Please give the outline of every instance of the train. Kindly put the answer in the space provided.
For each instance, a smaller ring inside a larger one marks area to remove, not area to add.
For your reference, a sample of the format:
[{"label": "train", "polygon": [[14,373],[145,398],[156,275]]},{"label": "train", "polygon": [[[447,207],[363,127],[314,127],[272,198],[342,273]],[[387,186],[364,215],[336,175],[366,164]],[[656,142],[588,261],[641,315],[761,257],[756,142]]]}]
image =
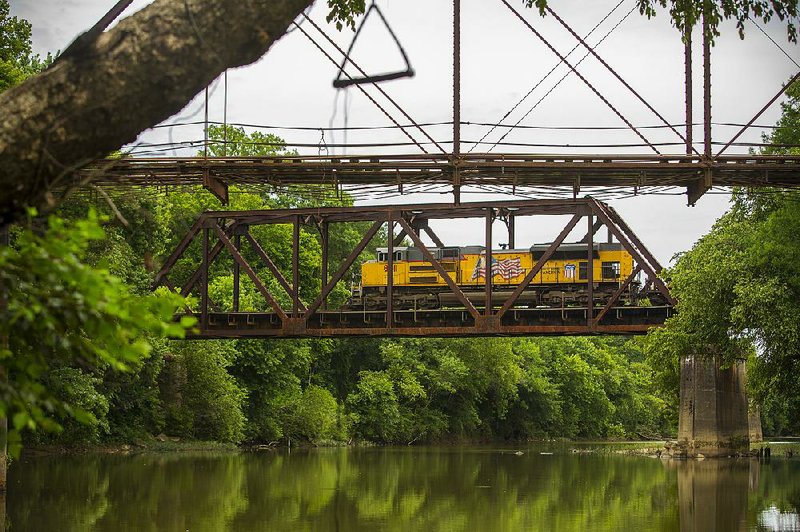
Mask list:
[{"label": "train", "polygon": [[[634,270],[634,259],[621,243],[592,243],[593,271],[588,275],[588,243],[561,244],[514,303],[519,308],[584,306],[588,304],[588,276],[593,281],[593,305],[605,305]],[[421,250],[412,246],[393,248],[393,308],[397,310],[454,308],[462,305],[443,278]],[[444,270],[476,307],[485,307],[486,255],[484,246],[427,248]],[[503,305],[552,244],[535,244],[528,248],[491,250],[492,264],[488,271],[492,278],[492,305]],[[388,248],[377,248],[375,258],[361,264],[360,279],[355,280],[351,288],[351,296],[344,306],[345,310],[381,310],[387,308]],[[620,296],[617,305],[637,305],[645,298],[650,298],[650,304],[664,304],[663,297],[657,292],[640,290],[641,283],[634,281],[629,284]]]}]

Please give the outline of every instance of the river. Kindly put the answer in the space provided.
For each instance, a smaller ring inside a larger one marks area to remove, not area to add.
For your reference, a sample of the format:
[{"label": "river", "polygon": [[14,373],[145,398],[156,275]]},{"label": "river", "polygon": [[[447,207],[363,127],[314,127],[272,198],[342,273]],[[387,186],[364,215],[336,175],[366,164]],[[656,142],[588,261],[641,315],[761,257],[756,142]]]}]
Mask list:
[{"label": "river", "polygon": [[768,463],[750,459],[683,461],[607,453],[584,453],[585,444],[534,445],[511,448],[475,446],[330,448],[257,452],[157,453],[22,457],[10,466],[7,504],[8,530],[19,531],[349,531],[418,531],[613,530],[681,530],[685,531],[800,530],[800,460],[773,457]]}]

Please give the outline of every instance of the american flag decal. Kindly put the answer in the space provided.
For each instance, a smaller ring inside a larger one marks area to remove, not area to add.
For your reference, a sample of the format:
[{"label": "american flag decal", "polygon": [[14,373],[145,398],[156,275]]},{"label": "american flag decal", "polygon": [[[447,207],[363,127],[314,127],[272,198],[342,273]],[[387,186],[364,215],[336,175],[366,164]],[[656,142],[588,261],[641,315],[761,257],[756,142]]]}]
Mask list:
[{"label": "american flag decal", "polygon": [[[492,263],[491,272],[493,277],[498,275],[507,281],[525,273],[525,271],[521,266],[521,259],[518,257],[504,259],[500,261],[492,257]],[[484,278],[486,274],[485,267],[485,257],[479,257],[472,274],[472,280]]]}]

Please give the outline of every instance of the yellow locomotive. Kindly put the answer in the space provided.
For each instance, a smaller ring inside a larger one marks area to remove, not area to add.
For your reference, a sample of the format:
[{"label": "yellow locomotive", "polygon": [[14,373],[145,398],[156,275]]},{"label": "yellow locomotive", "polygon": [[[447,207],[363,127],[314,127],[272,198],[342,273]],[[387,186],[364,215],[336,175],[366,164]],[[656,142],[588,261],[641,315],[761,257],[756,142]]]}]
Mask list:
[{"label": "yellow locomotive", "polygon": [[[588,301],[587,285],[588,243],[561,244],[514,304],[531,308],[539,306],[553,307],[586,305]],[[393,267],[393,305],[395,309],[430,309],[462,306],[441,275],[416,247],[395,247]],[[485,306],[486,255],[484,246],[429,248],[428,249],[475,306]],[[492,305],[502,305],[551,244],[536,244],[527,249],[504,249],[492,251]],[[606,303],[634,269],[633,257],[618,243],[594,243],[593,248],[593,299],[596,306]],[[360,283],[355,284],[346,309],[385,310],[388,270],[388,248],[378,248],[376,259],[362,263]],[[634,304],[636,299],[638,283],[633,283],[620,298],[619,304]]]}]

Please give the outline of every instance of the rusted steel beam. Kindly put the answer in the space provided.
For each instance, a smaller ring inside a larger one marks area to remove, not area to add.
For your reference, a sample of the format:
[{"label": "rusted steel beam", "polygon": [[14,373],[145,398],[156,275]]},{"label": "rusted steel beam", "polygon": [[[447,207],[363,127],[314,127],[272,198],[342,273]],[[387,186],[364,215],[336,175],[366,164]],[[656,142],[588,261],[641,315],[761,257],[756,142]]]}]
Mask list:
[{"label": "rusted steel beam", "polygon": [[[184,298],[189,295],[191,291],[199,281],[202,275],[201,267],[198,267],[190,278],[181,290],[181,294]],[[213,263],[223,248],[223,244],[221,242],[217,241],[211,249],[209,253],[209,265]],[[234,221],[224,229],[227,234],[235,228],[236,224]],[[208,216],[203,223],[207,225],[211,223],[215,225],[213,220],[210,222]]]},{"label": "rusted steel beam", "polygon": [[[265,299],[270,305],[274,311],[282,320],[286,320],[287,316],[279,304],[274,298],[267,288],[263,284],[254,271],[231,242],[219,226],[214,225],[214,230],[220,240],[230,253],[234,260],[240,264],[242,268]],[[207,291],[207,277],[203,281]]]},{"label": "rusted steel beam", "polygon": [[299,296],[299,284],[300,274],[299,270],[300,236],[300,216],[296,216],[293,221],[292,254],[292,286],[294,294],[292,298],[292,318],[298,318],[300,305]]},{"label": "rusted steel beam", "polygon": [[614,305],[618,300],[622,293],[628,288],[631,283],[641,271],[643,269],[638,263],[631,273],[613,294],[607,303],[594,319],[594,325],[598,324],[606,314]]},{"label": "rusted steel beam", "polygon": [[[238,313],[240,306],[240,266],[238,262],[234,260],[233,269],[233,311]],[[234,245],[238,253],[241,253],[241,235],[237,233],[234,236]]]},{"label": "rusted steel beam", "polygon": [[501,308],[497,313],[497,318],[502,318],[505,314],[514,304],[522,293],[529,285],[535,277],[577,224],[583,214],[575,214],[540,258],[531,270],[513,292]]},{"label": "rusted steel beam", "polygon": [[453,169],[452,173],[454,204],[461,204],[461,189],[459,159],[460,158],[461,130],[461,63],[460,55],[461,41],[461,0],[453,0],[453,144],[452,149]]},{"label": "rusted steel beam", "polygon": [[450,289],[456,297],[464,306],[473,318],[477,319],[480,315],[474,306],[465,295],[457,284],[434,257],[417,234],[404,218],[399,217],[398,222],[412,240],[417,248],[422,252],[428,262],[432,265],[447,284]]},{"label": "rusted steel beam", "polygon": [[[650,187],[673,186],[685,187],[710,173],[716,186],[777,186],[800,187],[800,155],[722,155],[708,161],[694,155],[670,155],[666,156],[605,154],[566,155],[490,154],[461,154],[459,165],[463,172],[461,181],[465,186],[488,184],[515,187],[517,191],[524,191],[528,187],[557,187],[567,195],[571,191],[576,173],[580,173],[582,190],[589,191],[594,187],[645,190]],[[172,186],[201,185],[204,168],[208,167],[214,176],[228,183],[270,186],[274,185],[327,183],[333,174],[342,186],[383,185],[385,191],[395,191],[399,181],[410,185],[422,183],[448,186],[452,185],[452,162],[447,156],[382,155],[341,158],[318,156],[231,158],[141,158],[97,161],[80,172],[96,186],[115,188],[135,186]]]},{"label": "rusted steel beam", "polygon": [[597,89],[578,71],[574,65],[570,62],[560,53],[555,48],[548,40],[543,37],[541,33],[537,30],[506,0],[500,0],[533,34],[559,58],[561,62],[569,68],[590,90],[596,94],[607,107],[613,112],[641,139],[657,154],[661,153],[623,114]]},{"label": "rusted steel beam", "polygon": [[[329,245],[330,238],[329,237],[329,224],[326,220],[319,223],[319,227],[321,239],[321,268],[320,291],[327,285],[328,281]],[[327,308],[327,298],[323,300],[321,307],[323,310]]]},{"label": "rusted steel beam", "polygon": [[693,79],[692,56],[692,27],[688,25],[684,28],[684,39],[685,43],[684,50],[685,72],[685,102],[686,154],[690,154],[695,150],[693,144]]},{"label": "rusted steel beam", "polygon": [[494,272],[493,265],[492,240],[492,227],[494,219],[494,209],[487,209],[485,217],[485,277],[484,275],[485,305],[484,314],[490,317],[493,313],[492,297]]},{"label": "rusted steel beam", "polygon": [[323,289],[321,293],[318,297],[308,308],[304,315],[306,321],[315,314],[321,305],[323,300],[326,298],[352,265],[355,260],[366,247],[382,225],[383,221],[375,221],[359,243],[348,256],[340,267],[334,274],[329,282]]},{"label": "rusted steel beam", "polygon": [[387,244],[388,250],[386,295],[387,299],[386,319],[387,327],[390,328],[393,326],[394,298],[393,300],[394,278],[394,228],[395,224],[394,219],[393,212],[390,211],[387,217]]},{"label": "rusted steel beam", "polygon": [[343,337],[464,337],[552,335],[550,336],[607,334],[622,335],[643,334],[658,325],[650,324],[600,325],[590,328],[585,325],[547,325],[513,326],[499,325],[487,328],[481,331],[472,326],[466,327],[441,327],[429,326],[388,328],[384,327],[353,327],[337,329],[311,329],[291,331],[283,328],[271,329],[244,329],[233,331],[227,331],[223,329],[214,329],[202,331],[194,337],[205,338],[320,338]]},{"label": "rusted steel beam", "polygon": [[549,13],[582,45],[586,48],[591,55],[596,59],[621,83],[664,124],[679,137],[682,141],[686,142],[686,138],[668,121],[646,100],[621,76],[598,54],[594,48],[590,46],[558,15],[548,5],[545,9]]},{"label": "rusted steel beam", "polygon": [[736,133],[726,145],[717,152],[716,156],[720,155],[725,151],[748,129],[754,124],[756,120],[774,104],[800,77],[800,71],[798,71],[789,82],[782,86],[781,90],[772,98],[769,101],[753,118]]},{"label": "rusted steel beam", "polygon": [[228,185],[216,177],[212,176],[208,168],[206,168],[203,175],[203,187],[212,194],[224,205],[228,205],[229,203]]},{"label": "rusted steel beam", "polygon": [[406,236],[405,230],[401,230],[398,234],[393,240],[394,247],[395,246],[399,246],[403,241]]},{"label": "rusted steel beam", "polygon": [[428,236],[429,236],[436,246],[440,248],[444,248],[445,246],[443,242],[428,224],[423,229]]},{"label": "rusted steel beam", "polygon": [[209,266],[209,229],[206,225],[202,231],[202,255],[201,272],[200,321],[201,327],[208,328],[208,308],[209,304],[208,297],[208,284],[209,278],[208,274]]},{"label": "rusted steel beam", "polygon": [[704,149],[703,154],[705,158],[710,159],[712,155],[712,126],[711,122],[712,118],[711,69],[711,45],[709,31],[709,23],[705,11],[706,7],[702,16],[703,34],[703,84],[704,92],[703,96],[704,108],[704,114],[703,118],[704,126]]},{"label": "rusted steel beam", "polygon": [[[248,232],[245,236],[248,241],[258,256],[264,263],[281,286],[292,300],[299,299],[299,296],[291,286],[277,267],[257,240]],[[305,307],[301,300],[300,303],[300,309],[304,311]]]},{"label": "rusted steel beam", "polygon": [[587,233],[582,239],[577,242],[580,243],[587,243],[594,234],[595,236],[597,232],[603,225],[602,221],[597,220]]},{"label": "rusted steel beam", "polygon": [[655,272],[659,275],[663,268],[659,262],[644,244],[632,230],[625,220],[618,214],[614,208],[607,204],[593,200],[593,206],[601,209],[606,212],[611,220],[624,231],[626,235],[653,267]]},{"label": "rusted steel beam", "polygon": [[201,229],[206,220],[202,214],[195,223],[191,227],[173,252],[169,256],[157,274],[156,274],[152,283],[153,290],[162,283],[164,277],[180,258]]},{"label": "rusted steel beam", "polygon": [[[644,246],[640,249],[629,240],[628,233],[614,222],[600,203],[593,205],[595,214],[601,219],[617,239],[643,268],[645,272],[649,275],[655,287],[668,301],[674,305],[675,301],[672,297],[663,281],[659,278],[658,274],[661,270],[660,265]],[[650,262],[648,258],[652,259]]]},{"label": "rusted steel beam", "polygon": [[593,216],[591,213],[587,216],[588,228],[587,253],[587,325],[591,326],[593,322],[594,306],[594,234],[593,229],[594,223]]}]

